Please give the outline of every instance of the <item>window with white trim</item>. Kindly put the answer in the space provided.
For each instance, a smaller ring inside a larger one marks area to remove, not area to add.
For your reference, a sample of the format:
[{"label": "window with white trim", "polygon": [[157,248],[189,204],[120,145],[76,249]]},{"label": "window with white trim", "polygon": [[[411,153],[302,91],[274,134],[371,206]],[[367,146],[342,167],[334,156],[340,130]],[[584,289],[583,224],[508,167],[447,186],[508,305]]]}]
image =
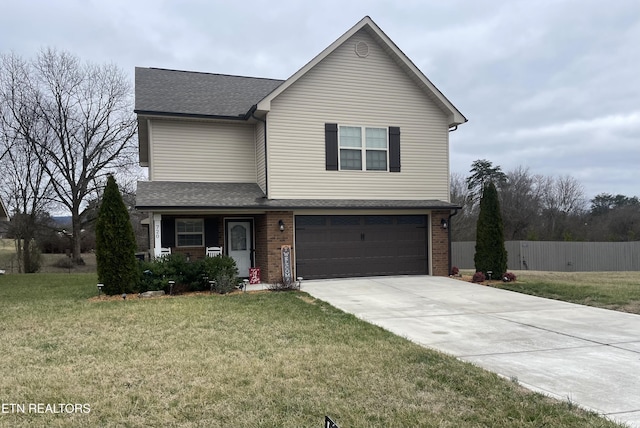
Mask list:
[{"label": "window with white trim", "polygon": [[380,128],[356,126],[339,126],[338,138],[339,142],[339,170],[346,170],[388,171],[388,132],[387,128]]},{"label": "window with white trim", "polygon": [[176,219],[176,239],[177,247],[198,247],[204,246],[204,219]]}]

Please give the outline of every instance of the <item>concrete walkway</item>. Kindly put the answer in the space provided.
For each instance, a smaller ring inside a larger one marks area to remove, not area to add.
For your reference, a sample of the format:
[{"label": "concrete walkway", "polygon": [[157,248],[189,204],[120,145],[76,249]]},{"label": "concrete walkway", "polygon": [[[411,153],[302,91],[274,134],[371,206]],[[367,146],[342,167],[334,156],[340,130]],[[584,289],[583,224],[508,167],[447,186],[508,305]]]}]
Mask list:
[{"label": "concrete walkway", "polygon": [[528,388],[573,403],[634,427],[640,427],[640,316],[529,296],[447,278],[426,276],[397,276],[331,280],[303,281],[302,290],[343,310],[424,346],[447,353],[514,380]]}]

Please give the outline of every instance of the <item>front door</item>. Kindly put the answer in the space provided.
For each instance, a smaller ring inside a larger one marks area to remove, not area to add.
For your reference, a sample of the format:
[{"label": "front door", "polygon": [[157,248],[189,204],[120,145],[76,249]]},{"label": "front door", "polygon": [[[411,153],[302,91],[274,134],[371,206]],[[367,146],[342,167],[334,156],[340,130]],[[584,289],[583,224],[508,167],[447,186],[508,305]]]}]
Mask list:
[{"label": "front door", "polygon": [[228,220],[226,231],[228,255],[235,260],[238,271],[239,277],[249,277],[249,269],[252,265],[252,250],[253,246],[252,227],[252,220]]}]

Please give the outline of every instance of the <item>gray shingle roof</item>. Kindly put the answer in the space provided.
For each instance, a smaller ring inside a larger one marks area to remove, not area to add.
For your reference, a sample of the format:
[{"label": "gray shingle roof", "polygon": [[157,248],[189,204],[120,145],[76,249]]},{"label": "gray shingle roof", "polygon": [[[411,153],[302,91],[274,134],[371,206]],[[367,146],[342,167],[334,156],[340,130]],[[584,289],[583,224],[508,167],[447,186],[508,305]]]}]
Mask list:
[{"label": "gray shingle roof", "polygon": [[216,209],[263,209],[267,210],[284,209],[330,208],[347,209],[452,209],[461,207],[454,204],[437,200],[340,200],[310,199],[266,199],[265,195],[257,184],[251,183],[217,183],[191,182],[139,181],[137,191],[136,206],[139,210]]},{"label": "gray shingle roof", "polygon": [[232,117],[244,116],[250,111],[251,107],[284,82],[281,80],[235,76],[151,68],[145,68],[135,67],[135,113],[151,113],[188,115],[197,116]]}]

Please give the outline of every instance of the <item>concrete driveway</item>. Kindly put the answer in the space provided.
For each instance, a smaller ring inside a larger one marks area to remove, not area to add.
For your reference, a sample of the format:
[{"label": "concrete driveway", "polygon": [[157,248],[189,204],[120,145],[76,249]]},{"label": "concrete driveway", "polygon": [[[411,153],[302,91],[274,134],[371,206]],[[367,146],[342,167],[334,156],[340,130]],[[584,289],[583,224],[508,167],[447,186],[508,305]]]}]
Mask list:
[{"label": "concrete driveway", "polygon": [[617,421],[640,428],[640,316],[539,298],[442,277],[422,276],[397,276],[345,279],[304,281],[302,290],[343,310],[424,346],[447,353],[514,380],[528,388],[590,409]]}]

